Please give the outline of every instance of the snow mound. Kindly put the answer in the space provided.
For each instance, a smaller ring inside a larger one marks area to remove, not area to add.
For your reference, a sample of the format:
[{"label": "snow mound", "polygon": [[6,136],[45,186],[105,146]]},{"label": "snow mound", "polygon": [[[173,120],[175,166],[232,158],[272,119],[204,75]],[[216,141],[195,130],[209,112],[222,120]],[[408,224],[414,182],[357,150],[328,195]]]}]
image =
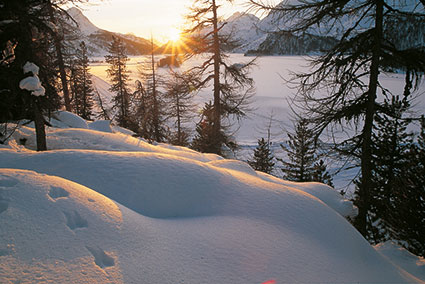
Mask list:
[{"label": "snow mound", "polygon": [[238,160],[232,160],[224,159],[222,160],[218,160],[209,162],[209,166],[210,165],[221,168],[226,169],[238,171],[244,173],[255,176],[257,175],[255,170],[246,163]]},{"label": "snow mound", "polygon": [[[164,154],[172,155],[205,162],[221,159],[223,158],[213,154],[203,154],[184,147],[176,147],[165,144],[152,145],[142,139],[119,133],[111,133],[95,131],[88,129],[66,128],[47,128],[47,145],[49,150],[70,149],[83,149],[109,151],[126,151],[149,152],[154,152]],[[22,139],[26,140],[25,146],[30,149],[36,150],[35,132],[32,127],[22,126],[13,133],[12,139],[18,141]],[[112,130],[115,131],[115,126]]]},{"label": "snow mound", "polygon": [[[0,169],[0,283],[107,283],[112,278],[117,280],[121,278],[119,264],[116,260],[117,251],[108,240],[116,238],[122,218],[120,210],[112,201],[89,189],[64,179],[42,175],[33,172],[8,169]],[[102,256],[91,251],[92,247],[102,252]],[[110,260],[103,267],[97,263],[105,260]]]},{"label": "snow mound", "polygon": [[100,121],[95,121],[88,124],[89,129],[103,132],[112,133],[111,122],[110,120],[98,120]]},{"label": "snow mound", "polygon": [[[67,111],[57,111],[53,116],[53,117],[64,125],[70,128],[77,128],[88,129],[88,125],[86,121],[82,118],[77,115]],[[58,125],[56,126],[60,127],[63,125]]]},{"label": "snow mound", "polygon": [[333,209],[341,215],[347,217],[353,218],[358,215],[358,210],[350,200],[344,199],[342,195],[334,189],[324,184],[320,183],[312,182],[302,183],[294,182],[283,180],[261,172],[257,172],[258,176],[265,180],[276,183],[295,188],[302,191],[312,195],[316,197]]},{"label": "snow mound", "polygon": [[376,245],[375,248],[378,252],[385,256],[387,259],[403,269],[408,272],[425,282],[425,260],[423,257],[419,257],[411,253],[404,248],[392,241],[387,241],[387,242]]},{"label": "snow mound", "polygon": [[[272,279],[278,282],[360,282],[378,283],[389,282],[413,282],[414,278],[387,261],[368,244],[345,219],[311,195],[237,171],[217,168],[206,163],[165,154],[128,152],[106,152],[82,150],[66,150],[37,153],[24,153],[0,148],[0,167],[24,168],[47,174],[59,176],[86,186],[120,203],[119,207],[87,188],[61,179],[17,170],[1,170],[2,178],[0,244],[7,260],[1,262],[6,275],[0,279],[10,279],[15,275],[29,277],[34,282],[39,282],[37,277],[62,283],[65,279],[76,279],[75,282],[100,282],[127,283],[167,283],[263,283]],[[37,259],[29,268],[30,274],[25,274],[28,260]],[[89,277],[99,277],[96,281]]]},{"label": "snow mound", "polygon": [[132,136],[136,134],[136,133],[128,129],[118,126],[112,126],[113,132],[115,133],[119,133]]}]

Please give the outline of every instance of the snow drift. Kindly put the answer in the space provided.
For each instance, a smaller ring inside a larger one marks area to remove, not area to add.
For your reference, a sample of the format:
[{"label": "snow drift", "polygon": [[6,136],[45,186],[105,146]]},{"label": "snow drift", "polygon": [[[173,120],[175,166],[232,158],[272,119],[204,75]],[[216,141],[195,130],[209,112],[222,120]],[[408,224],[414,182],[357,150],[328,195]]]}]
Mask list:
[{"label": "snow drift", "polygon": [[[51,151],[38,153],[10,143],[12,147],[0,148],[0,282],[21,283],[46,282],[67,283],[266,283],[333,282],[378,283],[393,282],[403,283],[422,282],[379,253],[341,216],[351,212],[347,202],[323,185],[288,183],[254,171],[246,164],[238,161],[224,160],[214,155],[204,155],[187,149],[163,144],[151,145],[139,139],[119,133],[104,132],[87,129],[68,128],[48,130],[48,145]],[[32,146],[33,128],[23,127],[13,135],[16,140],[23,136],[29,138],[27,148]]]}]

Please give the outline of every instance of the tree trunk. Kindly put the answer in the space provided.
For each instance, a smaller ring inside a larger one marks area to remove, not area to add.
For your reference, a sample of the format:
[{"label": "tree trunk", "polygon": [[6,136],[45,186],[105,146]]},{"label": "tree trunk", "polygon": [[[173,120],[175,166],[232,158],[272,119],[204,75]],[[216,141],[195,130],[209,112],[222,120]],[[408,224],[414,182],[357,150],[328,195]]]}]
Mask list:
[{"label": "tree trunk", "polygon": [[178,141],[179,145],[182,145],[183,139],[182,140],[181,126],[180,107],[179,94],[176,94],[176,107],[177,125],[177,133]]},{"label": "tree trunk", "polygon": [[[70,95],[69,91],[67,78],[66,74],[64,61],[63,57],[61,40],[55,31],[52,35],[53,37],[56,53],[60,76],[64,98],[65,105],[65,109],[68,111],[72,111],[70,101]],[[53,8],[50,2],[49,4],[49,13],[50,19],[52,23],[56,23],[56,20],[53,13]]]},{"label": "tree trunk", "polygon": [[46,136],[45,129],[44,118],[39,108],[37,99],[33,98],[33,103],[34,119],[36,135],[37,149],[37,151],[46,151],[47,149]]},{"label": "tree trunk", "polygon": [[[221,113],[220,90],[220,48],[218,30],[218,25],[217,8],[216,1],[214,0],[212,1],[213,9],[213,41],[214,63],[214,105],[213,120],[214,124],[213,129],[213,134],[214,140],[221,142],[220,136],[221,126]],[[216,145],[218,152],[217,154],[221,154],[221,145]]]},{"label": "tree trunk", "polygon": [[159,111],[157,94],[156,85],[155,63],[154,52],[154,47],[153,38],[151,35],[151,58],[152,78],[152,86],[153,106],[153,119],[154,133],[155,139],[157,142],[161,142],[162,138],[160,134],[159,125]]},{"label": "tree trunk", "polygon": [[375,104],[378,82],[381,51],[381,45],[383,30],[383,1],[379,0],[376,5],[374,43],[374,48],[372,52],[372,57],[368,93],[368,104],[366,109],[364,126],[363,131],[363,139],[361,159],[361,184],[359,188],[359,198],[358,205],[359,213],[355,221],[356,227],[363,236],[367,236],[367,213],[370,207],[370,193],[372,185],[371,181],[372,177],[372,133],[375,111]]}]

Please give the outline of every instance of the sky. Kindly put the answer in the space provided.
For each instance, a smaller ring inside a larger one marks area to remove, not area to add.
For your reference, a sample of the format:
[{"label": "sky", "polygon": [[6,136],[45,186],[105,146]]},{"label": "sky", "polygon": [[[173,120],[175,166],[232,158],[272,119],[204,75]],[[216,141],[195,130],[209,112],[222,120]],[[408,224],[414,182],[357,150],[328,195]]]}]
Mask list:
[{"label": "sky", "polygon": [[[98,0],[94,0],[86,4],[78,6],[83,10],[83,12],[97,27],[114,32],[127,33],[131,33],[146,38],[150,38],[151,31],[156,40],[162,42],[168,41],[170,34],[175,33],[176,29],[182,29],[184,22],[184,15],[188,13],[188,9],[192,4],[194,0]],[[235,0],[233,5],[226,5],[222,7],[221,12],[226,17],[230,17],[235,11],[245,11],[246,7],[244,4],[247,0]]]}]

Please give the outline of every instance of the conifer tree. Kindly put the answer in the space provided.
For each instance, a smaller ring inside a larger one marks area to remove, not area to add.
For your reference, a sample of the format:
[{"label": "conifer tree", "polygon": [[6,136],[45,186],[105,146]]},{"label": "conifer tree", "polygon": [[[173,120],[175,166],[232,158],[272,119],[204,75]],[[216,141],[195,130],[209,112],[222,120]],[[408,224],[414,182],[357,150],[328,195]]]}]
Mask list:
[{"label": "conifer tree", "polygon": [[213,98],[210,122],[211,131],[210,135],[203,137],[214,141],[205,141],[206,145],[202,148],[214,153],[221,155],[223,146],[230,140],[226,132],[226,126],[222,125],[223,119],[232,116],[239,118],[243,117],[249,109],[249,102],[253,92],[253,80],[248,76],[248,72],[253,62],[252,61],[246,64],[229,64],[226,60],[227,56],[224,52],[224,48],[235,44],[231,35],[219,33],[225,24],[220,17],[219,12],[222,2],[233,2],[230,0],[194,0],[192,5],[190,14],[186,17],[191,27],[184,32],[188,35],[186,38],[189,48],[188,57],[199,54],[204,54],[206,59],[199,66],[195,66],[192,71],[197,72],[203,78],[196,88],[203,88],[209,85],[212,80],[213,84]]},{"label": "conifer tree", "polygon": [[[392,96],[391,101],[386,100],[382,105],[386,113],[378,113],[375,117],[375,122],[372,135],[372,180],[370,194],[370,205],[367,214],[367,233],[364,237],[374,244],[384,241],[388,236],[388,232],[383,222],[388,216],[389,210],[394,199],[394,194],[398,189],[397,183],[403,179],[405,166],[408,162],[409,145],[412,145],[412,135],[408,133],[406,129],[410,121],[404,117],[404,114],[409,107],[409,103],[405,97],[402,101],[398,97]],[[361,186],[361,180],[356,180],[355,204],[359,203],[359,194],[358,190]]]},{"label": "conifer tree", "polygon": [[262,138],[258,140],[258,145],[254,151],[254,156],[252,160],[248,161],[248,164],[255,170],[271,174],[273,170],[274,164],[273,160],[274,158],[270,150],[269,144],[266,142],[264,138]]},{"label": "conifer tree", "polygon": [[194,86],[196,79],[192,73],[188,72],[183,73],[171,72],[171,76],[166,83],[166,100],[169,118],[174,121],[174,126],[175,130],[170,133],[170,137],[168,139],[171,144],[182,146],[189,146],[189,141],[190,131],[183,125],[190,121],[193,116],[195,108],[193,101],[196,90]]},{"label": "conifer tree", "polygon": [[123,127],[128,127],[130,124],[130,97],[128,88],[129,74],[126,64],[129,59],[126,54],[125,46],[118,37],[112,37],[112,42],[109,47],[109,55],[105,56],[105,60],[110,66],[107,70],[108,77],[109,77],[112,83],[110,91],[116,94],[113,100],[113,109],[118,110],[117,120],[118,124]]},{"label": "conifer tree", "polygon": [[282,149],[287,153],[289,162],[279,158],[276,159],[284,165],[282,170],[284,174],[283,178],[291,181],[304,182],[314,181],[321,182],[333,187],[332,175],[330,175],[324,162],[317,153],[318,151],[315,141],[315,136],[313,130],[308,127],[308,121],[305,119],[300,119],[295,126],[295,133],[288,133],[288,139],[287,146],[281,145]]},{"label": "conifer tree", "polygon": [[[2,61],[0,65],[0,93],[2,102],[0,112],[1,122],[5,122],[9,120],[29,119],[34,121],[35,125],[37,146],[37,151],[42,151],[47,150],[47,146],[45,132],[45,123],[43,115],[46,110],[54,109],[53,102],[58,96],[53,84],[55,81],[55,72],[51,71],[52,67],[52,60],[49,56],[50,42],[52,31],[44,8],[46,3],[43,1],[32,1],[25,0],[21,1],[0,1],[1,10],[0,15],[2,19],[0,22],[0,49],[2,53]],[[45,91],[36,95],[32,92],[20,88],[20,83],[23,78],[33,76],[39,80]],[[34,64],[40,68],[36,72],[29,72],[22,69],[28,62]]]},{"label": "conifer tree", "polygon": [[425,257],[425,120],[422,116],[421,126],[422,125],[420,134],[416,143],[411,144],[408,158],[409,162],[405,166],[403,170],[402,178],[398,180],[395,184],[396,189],[392,196],[393,200],[387,209],[388,214],[383,221],[391,238],[398,240],[400,244],[413,253],[419,256]]},{"label": "conifer tree", "polygon": [[207,102],[202,110],[202,114],[200,122],[196,125],[196,132],[195,136],[192,141],[191,148],[197,151],[207,153],[217,153],[217,151],[221,151],[222,143],[229,145],[233,145],[228,141],[228,137],[221,131],[220,132],[218,138],[215,132],[214,125],[214,108],[212,102]]},{"label": "conifer tree", "polygon": [[135,111],[132,119],[137,125],[137,133],[142,137],[150,141],[163,142],[165,141],[168,135],[166,125],[166,105],[164,93],[162,92],[160,87],[163,83],[162,77],[158,75],[157,66],[155,59],[155,53],[153,39],[151,39],[151,60],[142,64],[139,68],[140,78],[142,79],[136,82],[136,90],[134,94],[136,96],[133,98]]},{"label": "conifer tree", "polygon": [[315,166],[316,158],[315,154],[316,150],[313,131],[308,128],[308,123],[306,119],[300,119],[295,126],[295,134],[288,133],[289,141],[288,139],[287,146],[281,145],[282,149],[287,153],[289,162],[279,158],[277,160],[284,164],[282,170],[284,174],[284,179],[300,182],[312,181],[313,175],[315,171]]},{"label": "conifer tree", "polygon": [[324,161],[321,158],[319,161],[314,164],[314,169],[312,179],[312,181],[319,182],[326,184],[334,188],[333,179],[331,175],[328,171]]},{"label": "conifer tree", "polygon": [[[378,235],[382,240],[389,238],[396,240],[403,246],[413,253],[420,256],[425,256],[425,142],[425,121],[422,120],[422,125],[421,132],[416,142],[412,142],[410,134],[406,133],[405,128],[409,122],[399,120],[397,138],[394,132],[395,127],[394,122],[392,126],[394,138],[390,141],[397,139],[397,146],[387,150],[394,151],[392,155],[385,154],[384,157],[392,156],[392,161],[386,158],[380,162],[380,166],[377,171],[380,184],[376,186],[378,192],[371,208],[370,215],[379,221],[378,225],[378,229],[387,233],[384,236]],[[384,130],[388,133],[392,130]]]},{"label": "conifer tree", "polygon": [[87,54],[87,48],[84,42],[81,42],[79,47],[76,51],[76,57],[72,64],[71,71],[71,76],[70,80],[71,86],[71,90],[73,99],[72,103],[75,113],[85,119],[90,120],[93,114],[92,112],[93,102],[93,95],[94,91],[92,86],[91,75],[89,72],[89,60]]}]

